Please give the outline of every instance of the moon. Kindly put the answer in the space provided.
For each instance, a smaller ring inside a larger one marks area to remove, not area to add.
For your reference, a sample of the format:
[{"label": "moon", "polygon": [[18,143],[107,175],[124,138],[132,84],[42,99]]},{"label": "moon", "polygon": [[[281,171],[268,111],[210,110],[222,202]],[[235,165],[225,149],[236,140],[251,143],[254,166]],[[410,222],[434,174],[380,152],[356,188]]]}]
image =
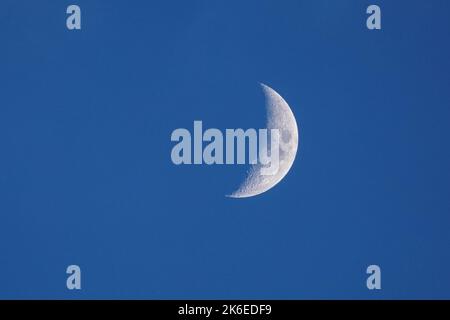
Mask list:
[{"label": "moon", "polygon": [[294,162],[297,153],[299,137],[297,123],[294,115],[291,109],[285,100],[274,90],[268,86],[260,83],[265,96],[267,116],[267,128],[270,133],[270,129],[278,129],[280,134],[279,149],[279,169],[274,175],[262,175],[261,172],[263,165],[259,163],[251,167],[246,178],[237,190],[227,196],[233,198],[243,198],[252,197],[263,193],[269,190],[279,183],[284,178],[291,168]]}]

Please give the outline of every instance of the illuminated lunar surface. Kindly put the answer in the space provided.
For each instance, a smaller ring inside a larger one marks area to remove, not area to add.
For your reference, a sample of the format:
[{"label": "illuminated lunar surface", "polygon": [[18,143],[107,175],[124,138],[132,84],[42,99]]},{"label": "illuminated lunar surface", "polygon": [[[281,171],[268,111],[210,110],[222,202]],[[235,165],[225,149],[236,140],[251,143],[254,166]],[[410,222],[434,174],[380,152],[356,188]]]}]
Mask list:
[{"label": "illuminated lunar surface", "polygon": [[[292,166],[295,159],[298,147],[298,141],[299,137],[297,123],[294,115],[291,109],[287,103],[278,93],[268,86],[261,84],[265,97],[267,113],[267,128],[270,133],[270,129],[278,129],[280,134],[279,147],[279,167],[277,172],[272,175],[265,175],[261,174],[261,169],[265,167],[260,163],[253,165],[249,171],[247,176],[238,189],[227,196],[234,198],[243,198],[255,196],[265,192],[269,190],[279,183],[286,175]],[[270,155],[270,143],[268,143],[269,153]]]}]

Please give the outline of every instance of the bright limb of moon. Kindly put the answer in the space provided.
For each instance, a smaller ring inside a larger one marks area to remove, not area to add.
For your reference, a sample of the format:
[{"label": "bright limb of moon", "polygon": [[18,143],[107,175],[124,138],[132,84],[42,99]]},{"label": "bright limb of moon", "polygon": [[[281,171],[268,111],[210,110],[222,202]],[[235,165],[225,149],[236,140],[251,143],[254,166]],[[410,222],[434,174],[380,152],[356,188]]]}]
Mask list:
[{"label": "bright limb of moon", "polygon": [[263,165],[258,163],[252,166],[246,178],[239,188],[228,197],[235,198],[243,198],[255,196],[265,192],[277,185],[286,175],[292,166],[295,159],[298,147],[298,141],[299,137],[297,123],[294,115],[291,109],[285,100],[275,91],[266,85],[261,84],[265,96],[267,115],[267,128],[270,133],[270,129],[278,129],[280,134],[279,153],[279,169],[274,175],[262,175],[261,172]]}]

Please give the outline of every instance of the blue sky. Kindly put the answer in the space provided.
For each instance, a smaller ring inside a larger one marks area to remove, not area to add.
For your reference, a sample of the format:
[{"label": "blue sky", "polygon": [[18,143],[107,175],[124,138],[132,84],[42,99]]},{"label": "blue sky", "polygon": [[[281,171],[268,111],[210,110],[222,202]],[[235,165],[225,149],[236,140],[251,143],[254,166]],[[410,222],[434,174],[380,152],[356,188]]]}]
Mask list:
[{"label": "blue sky", "polygon": [[[98,1],[5,0],[0,7],[0,298],[268,298],[311,299],[450,298],[450,169],[450,90],[449,2],[443,0],[421,1],[271,1]],[[178,127],[191,128],[194,120],[202,120],[205,127],[226,128],[256,128],[265,126],[264,98],[258,82],[267,83],[286,99],[296,116],[300,132],[299,152],[291,171],[279,185],[260,196],[243,200],[223,197],[237,188],[245,175],[247,166],[178,166],[172,165],[170,133]],[[377,3],[382,9],[382,31],[369,31],[365,26],[367,5]],[[382,266],[382,291],[369,291],[366,287],[366,267],[372,263]],[[72,263],[82,268],[82,291],[67,291],[65,268]],[[74,2],[82,9],[82,31],[66,30],[66,7]]]}]

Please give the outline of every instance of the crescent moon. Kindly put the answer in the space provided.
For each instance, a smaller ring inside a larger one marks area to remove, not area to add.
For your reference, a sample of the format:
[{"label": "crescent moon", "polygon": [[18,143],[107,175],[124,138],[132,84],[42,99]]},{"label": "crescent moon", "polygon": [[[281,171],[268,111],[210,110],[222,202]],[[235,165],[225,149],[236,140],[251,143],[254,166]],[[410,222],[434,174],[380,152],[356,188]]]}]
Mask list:
[{"label": "crescent moon", "polygon": [[243,198],[252,197],[263,193],[269,190],[279,183],[284,178],[291,168],[294,162],[297,153],[299,137],[297,123],[294,115],[291,109],[285,100],[274,90],[267,85],[261,84],[265,97],[267,116],[267,128],[270,133],[270,129],[278,129],[280,134],[279,149],[279,169],[274,175],[262,175],[261,172],[263,165],[259,163],[252,166],[246,178],[237,190],[227,196],[234,198]]}]

